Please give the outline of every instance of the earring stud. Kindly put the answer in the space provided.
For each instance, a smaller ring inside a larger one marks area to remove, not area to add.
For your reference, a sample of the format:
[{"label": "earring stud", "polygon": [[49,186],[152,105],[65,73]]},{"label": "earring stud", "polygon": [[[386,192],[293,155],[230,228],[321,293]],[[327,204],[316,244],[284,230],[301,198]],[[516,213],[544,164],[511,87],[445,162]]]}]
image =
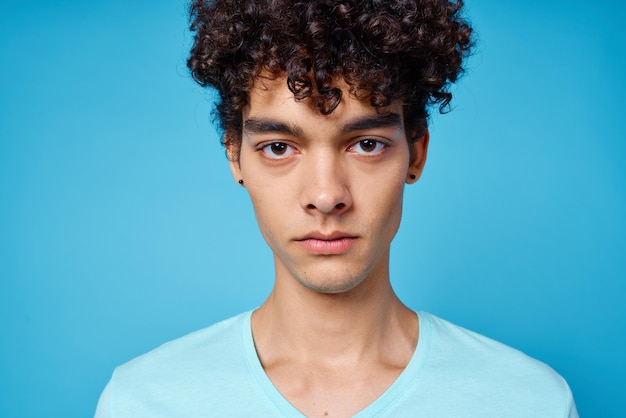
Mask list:
[{"label": "earring stud", "polygon": [[411,174],[409,175],[410,179],[414,180],[416,179],[416,175],[415,174]]},{"label": "earring stud", "polygon": [[238,180],[239,185],[243,186],[244,185],[244,181],[241,179]]}]

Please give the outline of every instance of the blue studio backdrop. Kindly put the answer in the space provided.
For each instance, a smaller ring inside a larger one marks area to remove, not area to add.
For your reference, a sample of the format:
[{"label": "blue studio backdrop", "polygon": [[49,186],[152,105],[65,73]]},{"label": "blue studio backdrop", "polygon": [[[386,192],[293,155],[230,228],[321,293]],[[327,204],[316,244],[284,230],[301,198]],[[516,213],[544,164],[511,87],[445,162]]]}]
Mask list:
[{"label": "blue studio backdrop", "polygon": [[[233,180],[210,117],[212,95],[195,85],[184,66],[190,43],[185,2],[172,0],[83,2],[74,0],[42,1],[4,0],[0,5],[0,417],[89,417],[114,367],[166,341],[261,304],[272,286],[271,254],[259,234],[246,193]],[[403,225],[393,245],[392,282],[401,298],[413,309],[426,310],[515,347],[551,365],[570,382],[582,417],[626,417],[626,362],[626,119],[624,115],[626,38],[622,29],[625,6],[620,0],[568,1],[468,0],[467,13],[477,30],[478,46],[459,85],[453,88],[453,112],[432,118],[430,155],[422,180],[407,188]]]}]

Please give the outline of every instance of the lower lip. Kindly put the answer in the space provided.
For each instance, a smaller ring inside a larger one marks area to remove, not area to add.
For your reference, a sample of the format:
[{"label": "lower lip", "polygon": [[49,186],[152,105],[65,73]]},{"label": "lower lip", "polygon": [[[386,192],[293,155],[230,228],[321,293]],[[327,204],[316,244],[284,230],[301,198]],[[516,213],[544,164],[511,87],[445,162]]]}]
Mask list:
[{"label": "lower lip", "polygon": [[321,255],[335,255],[342,254],[348,251],[356,241],[356,238],[347,237],[343,238],[330,240],[312,239],[306,239],[298,241],[299,244],[306,249],[309,253]]}]

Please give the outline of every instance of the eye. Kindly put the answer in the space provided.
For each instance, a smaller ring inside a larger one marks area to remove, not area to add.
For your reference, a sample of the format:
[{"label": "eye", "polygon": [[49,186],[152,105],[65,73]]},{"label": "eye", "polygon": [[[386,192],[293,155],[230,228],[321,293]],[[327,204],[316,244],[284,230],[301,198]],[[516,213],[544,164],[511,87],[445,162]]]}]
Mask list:
[{"label": "eye", "polygon": [[368,138],[359,141],[350,147],[348,150],[360,154],[377,154],[383,151],[387,146],[386,144],[378,140]]},{"label": "eye", "polygon": [[277,159],[284,158],[290,155],[294,152],[294,148],[291,146],[283,142],[272,142],[261,147],[260,149],[268,158]]}]

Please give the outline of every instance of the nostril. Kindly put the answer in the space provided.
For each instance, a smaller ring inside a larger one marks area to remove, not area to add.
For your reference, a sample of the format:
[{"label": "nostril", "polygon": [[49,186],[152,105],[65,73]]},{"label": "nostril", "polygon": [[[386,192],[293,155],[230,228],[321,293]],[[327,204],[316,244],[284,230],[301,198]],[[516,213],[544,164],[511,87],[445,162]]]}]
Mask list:
[{"label": "nostril", "polygon": [[335,205],[335,208],[339,210],[343,209],[346,206],[345,203],[339,203]]}]

